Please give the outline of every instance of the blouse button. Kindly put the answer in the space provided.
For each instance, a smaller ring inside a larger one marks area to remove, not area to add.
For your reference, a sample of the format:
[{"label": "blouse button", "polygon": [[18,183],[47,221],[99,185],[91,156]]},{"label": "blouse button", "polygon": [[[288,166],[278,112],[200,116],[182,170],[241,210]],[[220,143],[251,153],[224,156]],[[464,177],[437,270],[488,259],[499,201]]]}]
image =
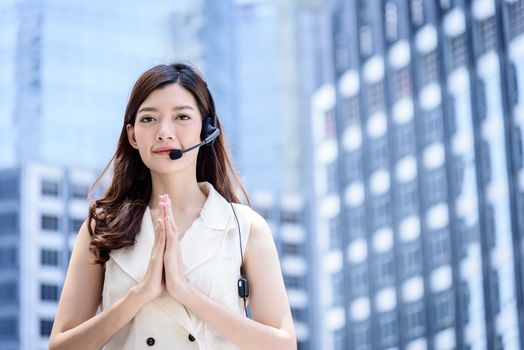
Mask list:
[{"label": "blouse button", "polygon": [[196,340],[195,339],[193,335],[191,334],[188,335],[188,340],[192,342]]},{"label": "blouse button", "polygon": [[146,342],[148,344],[146,345],[153,346],[155,343],[155,339],[151,337],[149,337]]}]

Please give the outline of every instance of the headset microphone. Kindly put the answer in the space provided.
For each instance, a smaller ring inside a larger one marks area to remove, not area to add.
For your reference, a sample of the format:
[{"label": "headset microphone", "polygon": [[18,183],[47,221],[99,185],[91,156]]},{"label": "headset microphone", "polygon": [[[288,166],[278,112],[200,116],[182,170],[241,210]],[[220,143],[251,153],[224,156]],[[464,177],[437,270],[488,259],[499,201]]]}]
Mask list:
[{"label": "headset microphone", "polygon": [[184,153],[207,144],[211,142],[215,139],[220,135],[220,129],[216,128],[212,133],[201,142],[197,144],[183,150],[179,149],[175,149],[170,152],[169,155],[170,159],[174,160],[178,159],[182,157]]}]

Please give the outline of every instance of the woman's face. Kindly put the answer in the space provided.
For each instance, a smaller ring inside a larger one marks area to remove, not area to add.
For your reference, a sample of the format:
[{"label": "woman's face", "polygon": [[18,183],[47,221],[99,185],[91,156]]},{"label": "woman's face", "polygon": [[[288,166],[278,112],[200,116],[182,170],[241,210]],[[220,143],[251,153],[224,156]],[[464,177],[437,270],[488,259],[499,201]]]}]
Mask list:
[{"label": "woman's face", "polygon": [[148,96],[140,106],[137,113],[134,125],[128,124],[126,127],[130,144],[138,150],[144,163],[152,172],[163,173],[168,173],[185,169],[190,166],[195,166],[198,153],[198,148],[185,153],[180,159],[171,160],[168,153],[174,149],[184,149],[200,142],[200,135],[202,124],[202,117],[195,99],[191,93],[179,84],[174,83],[155,90]]}]

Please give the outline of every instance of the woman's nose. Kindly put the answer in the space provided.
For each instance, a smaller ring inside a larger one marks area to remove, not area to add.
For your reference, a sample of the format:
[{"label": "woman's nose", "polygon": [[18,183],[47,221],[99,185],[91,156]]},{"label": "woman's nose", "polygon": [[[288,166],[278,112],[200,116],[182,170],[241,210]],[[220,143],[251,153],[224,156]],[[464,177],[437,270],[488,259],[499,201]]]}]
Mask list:
[{"label": "woman's nose", "polygon": [[156,139],[159,141],[168,140],[172,140],[174,139],[175,131],[174,125],[171,123],[163,122],[159,124],[159,128],[157,132]]}]

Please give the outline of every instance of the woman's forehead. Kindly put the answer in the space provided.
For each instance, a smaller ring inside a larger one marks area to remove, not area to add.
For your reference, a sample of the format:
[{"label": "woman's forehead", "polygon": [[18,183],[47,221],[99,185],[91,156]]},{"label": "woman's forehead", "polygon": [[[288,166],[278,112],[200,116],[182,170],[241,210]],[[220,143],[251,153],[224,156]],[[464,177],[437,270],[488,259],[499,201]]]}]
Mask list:
[{"label": "woman's forehead", "polygon": [[190,109],[197,109],[197,103],[192,93],[181,85],[173,83],[154,90],[148,95],[139,108],[139,111],[144,108],[173,108],[182,109],[182,107]]}]

